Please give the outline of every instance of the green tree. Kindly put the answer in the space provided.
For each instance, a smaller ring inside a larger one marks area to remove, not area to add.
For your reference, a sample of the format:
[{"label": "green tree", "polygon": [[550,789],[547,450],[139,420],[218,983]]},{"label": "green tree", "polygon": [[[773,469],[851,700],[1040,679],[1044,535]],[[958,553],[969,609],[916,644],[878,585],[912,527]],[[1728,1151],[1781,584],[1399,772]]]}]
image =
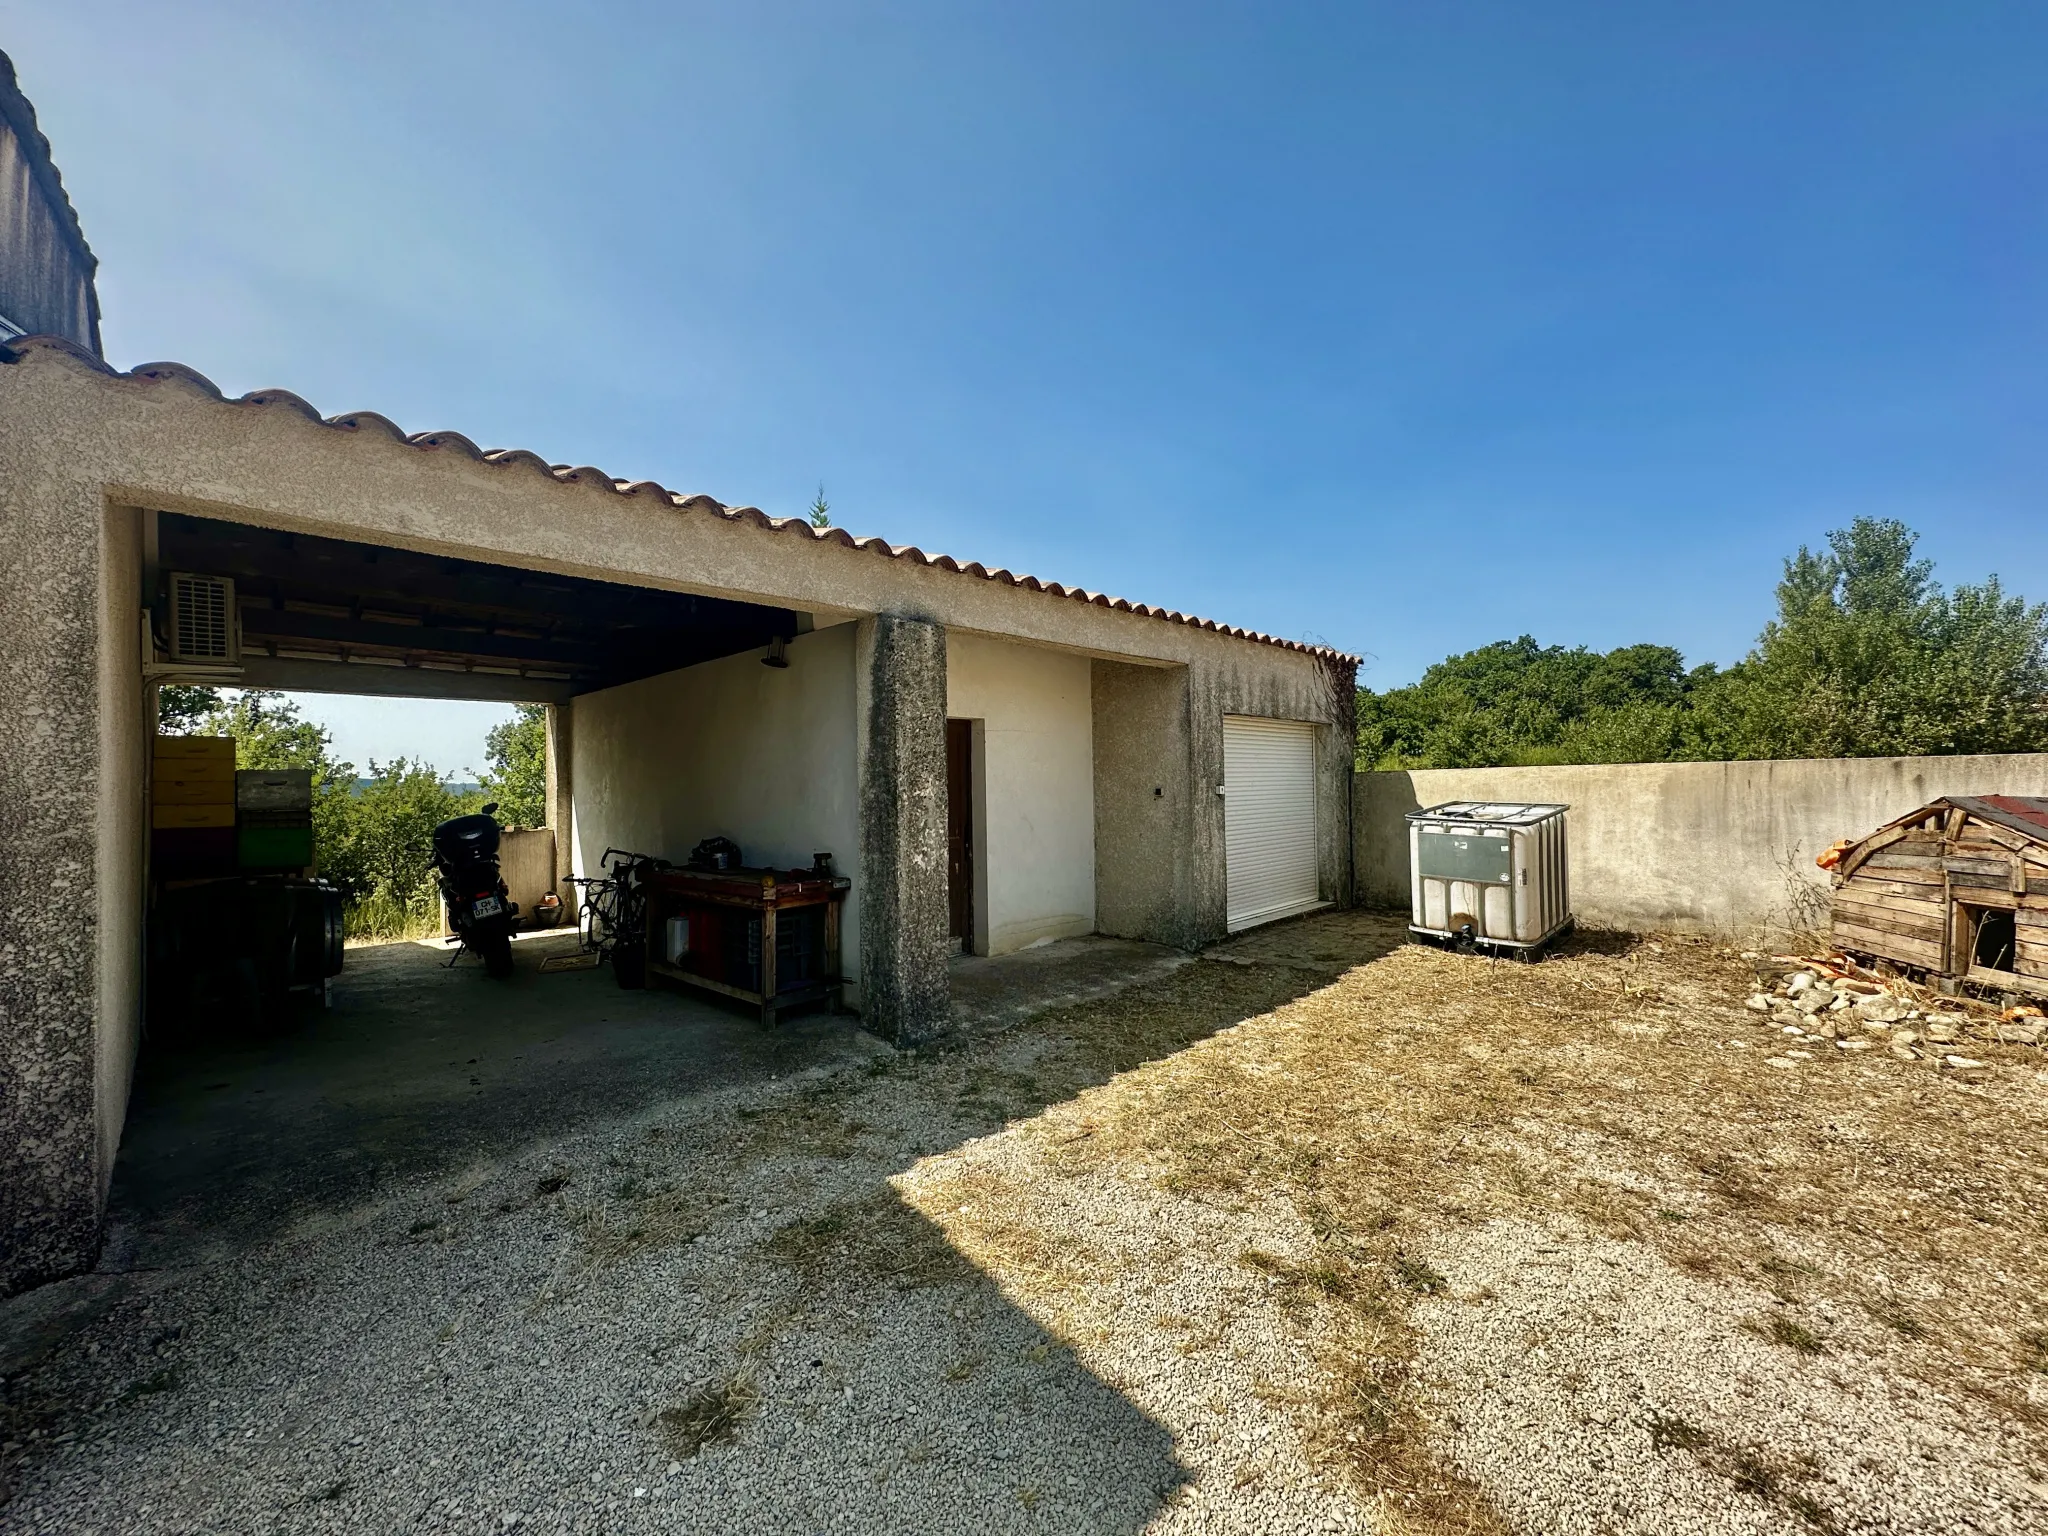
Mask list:
[{"label": "green tree", "polygon": [[1722,710],[1732,719],[1737,756],[1748,757],[1878,756],[2029,751],[2048,749],[2048,608],[2005,593],[1997,577],[1945,591],[1934,579],[1931,561],[1913,558],[1917,537],[1899,521],[1862,518],[1829,535],[1823,551],[1801,548],[1786,564],[1777,592],[1777,613],[1744,663],[1732,670]]},{"label": "green tree", "polygon": [[1430,668],[1416,685],[1383,693],[1359,690],[1360,763],[1386,767],[1466,766],[1611,760],[1658,745],[1667,751],[1698,675],[1686,672],[1681,655],[1669,646],[1635,645],[1600,654],[1587,648],[1546,647],[1524,635],[1448,658]]},{"label": "green tree", "polygon": [[216,706],[196,721],[194,732],[235,738],[237,767],[248,769],[274,769],[297,768],[314,770],[316,785],[324,778],[347,782],[353,779],[353,766],[332,757],[330,734],[321,726],[305,719],[298,703],[280,692],[265,690],[241,690],[231,699],[222,696]]},{"label": "green tree", "polygon": [[164,734],[187,734],[193,732],[206,717],[223,707],[225,701],[219,689],[207,686],[166,684],[158,688],[158,731]]},{"label": "green tree", "polygon": [[348,841],[336,860],[345,870],[346,886],[357,898],[394,897],[402,902],[411,899],[429,879],[432,831],[440,822],[476,809],[482,802],[476,794],[457,794],[433,768],[401,758],[388,764],[370,763],[371,777],[355,792],[348,820]]},{"label": "green tree", "polygon": [[821,528],[831,526],[830,506],[825,497],[824,487],[821,481],[816,497],[807,512],[812,526]]},{"label": "green tree", "polygon": [[520,706],[514,718],[492,728],[486,739],[486,754],[490,767],[479,775],[486,798],[499,802],[499,821],[510,827],[543,827],[547,822],[547,706],[530,704]]},{"label": "green tree", "polygon": [[281,692],[243,689],[231,698],[217,693],[215,706],[192,723],[193,733],[234,737],[238,767],[248,769],[311,769],[313,790],[312,822],[315,864],[351,897],[361,893],[352,868],[354,765],[334,757],[330,734],[320,725],[305,719],[299,705]]},{"label": "green tree", "polygon": [[1513,764],[2027,751],[2048,749],[2048,609],[2005,593],[1996,577],[1943,591],[1928,560],[1915,558],[1916,537],[1902,522],[1864,518],[1828,535],[1821,551],[1802,548],[1785,563],[1774,616],[1745,660],[1723,671],[1709,664],[1687,670],[1677,650],[1639,644],[1604,653],[1539,644],[1527,635],[1448,658],[1408,688],[1359,692],[1359,763],[1384,768]]}]

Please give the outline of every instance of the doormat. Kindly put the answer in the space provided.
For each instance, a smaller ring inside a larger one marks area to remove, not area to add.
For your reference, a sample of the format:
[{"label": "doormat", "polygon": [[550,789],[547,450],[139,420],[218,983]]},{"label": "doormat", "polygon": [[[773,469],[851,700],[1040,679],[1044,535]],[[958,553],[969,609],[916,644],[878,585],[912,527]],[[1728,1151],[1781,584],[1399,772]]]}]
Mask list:
[{"label": "doormat", "polygon": [[600,958],[596,953],[581,952],[573,954],[552,956],[542,960],[539,968],[542,973],[562,972],[595,968],[599,963]]}]

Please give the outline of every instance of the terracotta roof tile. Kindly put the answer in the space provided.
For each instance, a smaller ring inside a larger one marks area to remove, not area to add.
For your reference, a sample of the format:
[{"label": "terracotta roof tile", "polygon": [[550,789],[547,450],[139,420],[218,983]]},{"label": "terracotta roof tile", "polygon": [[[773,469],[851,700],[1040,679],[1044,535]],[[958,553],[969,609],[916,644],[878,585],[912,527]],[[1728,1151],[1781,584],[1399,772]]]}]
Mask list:
[{"label": "terracotta roof tile", "polygon": [[445,431],[408,434],[387,418],[369,411],[324,418],[303,398],[282,389],[261,390],[230,400],[209,379],[184,365],[168,362],[146,364],[123,374],[61,337],[22,337],[0,348],[9,361],[29,350],[58,352],[108,376],[155,382],[184,381],[228,405],[289,410],[313,422],[338,430],[377,432],[422,451],[457,453],[480,463],[539,472],[562,484],[600,484],[623,496],[650,496],[683,511],[708,513],[730,521],[1027,590],[1312,655],[1355,666],[1361,658],[1328,647],[1278,637],[1155,606],[969,562],[872,537],[857,537],[838,527],[817,528],[801,517],[773,517],[754,507],[729,507],[704,494],[684,495],[647,480],[628,482],[591,467],[553,464],[524,449],[482,449],[460,433]]}]

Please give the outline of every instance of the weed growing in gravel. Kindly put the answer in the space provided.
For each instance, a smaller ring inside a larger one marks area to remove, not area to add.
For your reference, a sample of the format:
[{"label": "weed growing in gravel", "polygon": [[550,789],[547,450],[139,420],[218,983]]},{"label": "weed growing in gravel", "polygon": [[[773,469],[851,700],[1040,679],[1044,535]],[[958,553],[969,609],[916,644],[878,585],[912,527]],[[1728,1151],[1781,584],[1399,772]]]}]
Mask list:
[{"label": "weed growing in gravel", "polygon": [[699,1389],[683,1401],[656,1414],[655,1425],[665,1448],[678,1459],[691,1459],[706,1445],[731,1442],[758,1409],[761,1395],[749,1361],[730,1374]]},{"label": "weed growing in gravel", "polygon": [[[1538,965],[1514,965],[1399,946],[1398,925],[1363,914],[1328,920],[1352,969],[1320,991],[1279,967],[1201,966],[1036,1026],[1072,1034],[1076,1055],[1111,1078],[1046,1125],[1046,1163],[1062,1178],[1139,1168],[1153,1189],[1208,1202],[1287,1197],[1317,1240],[1330,1286],[1246,1254],[1240,1261],[1280,1278],[1289,1295],[1327,1297],[1331,1305],[1287,1310],[1329,1364],[1331,1433],[1316,1433],[1418,1529],[1486,1528],[1483,1502],[1434,1466],[1421,1420],[1403,1398],[1409,1301],[1446,1292],[1447,1277],[1392,1239],[1500,1217],[1575,1224],[1654,1245],[1674,1264],[1702,1278],[1731,1279],[1744,1252],[1773,1254],[1772,1279],[1822,1291],[1854,1265],[1774,1257],[1782,1232],[1876,1239],[1877,1251],[1952,1264],[1959,1243],[1997,1252],[1996,1271],[2039,1277],[2042,1266],[2015,1243],[2014,1196],[2030,1188],[2030,1143],[1990,1101],[1945,1091],[1922,1069],[1877,1058],[1826,1057],[1792,1075],[1764,1069],[1760,1052],[1728,1050],[1729,1032],[1756,1029],[1740,1006],[1754,979],[1712,944],[1587,933]],[[937,1201],[931,1207],[1005,1284],[1025,1280],[978,1230],[998,1224],[978,1206],[964,1223]],[[1788,1316],[1762,1322],[1764,1338],[1807,1354],[1830,1346]],[[1940,1244],[1907,1229],[1938,1209],[1979,1218],[1966,1232],[1946,1225]],[[1844,1089],[1863,1100],[1851,1119],[1841,1109]],[[1987,1145],[2001,1168],[1982,1167]]]},{"label": "weed growing in gravel", "polygon": [[785,1105],[749,1111],[743,1108],[737,1112],[754,1127],[745,1145],[748,1152],[758,1158],[793,1152],[806,1156],[846,1160],[858,1154],[860,1137],[869,1129],[867,1123],[844,1116],[833,1102],[840,1090],[836,1084],[823,1085]]},{"label": "weed growing in gravel", "polygon": [[1368,1377],[1352,1379],[1348,1384],[1345,1402],[1353,1426],[1368,1437],[1383,1436],[1394,1423],[1396,1404],[1388,1384],[1378,1379]]},{"label": "weed growing in gravel", "polygon": [[635,1181],[628,1181],[633,1193],[619,1195],[617,1204],[591,1208],[580,1213],[576,1227],[587,1256],[585,1275],[596,1273],[646,1251],[674,1247],[693,1241],[706,1230],[708,1201],[697,1191],[665,1189],[649,1193]]},{"label": "weed growing in gravel", "polygon": [[[1386,1528],[1441,1533],[1503,1530],[1481,1494],[1436,1463],[1423,1401],[1405,1373],[1415,1347],[1413,1302],[1448,1292],[1448,1278],[1415,1254],[1437,1233],[1500,1219],[1631,1239],[1702,1281],[1753,1284],[1761,1255],[1787,1254],[1762,1274],[1819,1302],[1877,1267],[1919,1293],[1952,1296],[1959,1324],[1941,1335],[1950,1371],[1925,1350],[1900,1363],[1952,1391],[1956,1369],[2011,1372],[2011,1318],[2026,1317],[2048,1274],[2037,1233],[2046,1120],[1979,1085],[1950,1084],[1931,1064],[1821,1051],[1786,1071],[1763,1064],[1779,1044],[1742,1006],[1756,978],[1733,955],[1706,942],[1585,932],[1531,966],[1404,946],[1401,919],[1348,913],[1270,934],[1269,949],[1323,944],[1312,964],[1190,965],[1156,983],[1038,1018],[1029,1029],[1060,1044],[1036,1065],[1046,1113],[1025,1128],[1049,1182],[1107,1177],[1227,1210],[1290,1202],[1317,1243],[1308,1261],[1244,1252],[1239,1263],[1275,1278],[1275,1298],[1323,1372],[1324,1396],[1289,1404],[1312,1447],[1380,1507]],[[1032,1216],[1041,1188],[974,1172],[921,1178],[916,1200],[976,1263],[1056,1316],[1076,1289],[1124,1286],[1154,1268],[1149,1254],[1080,1251],[1067,1224]],[[1675,1419],[1662,1427],[1660,1449],[1696,1454],[1720,1477],[1825,1530],[1828,1516],[1758,1453],[1745,1462]],[[1790,1317],[1759,1319],[1760,1336],[1804,1354],[1836,1348]],[[1190,1325],[1182,1353],[1207,1346]]]},{"label": "weed growing in gravel", "polygon": [[1691,1455],[1702,1468],[1726,1480],[1737,1492],[1787,1510],[1819,1532],[1833,1532],[1837,1527],[1832,1517],[1813,1497],[1787,1484],[1785,1475],[1768,1463],[1759,1450],[1724,1446],[1706,1431],[1677,1416],[1654,1413],[1648,1426],[1653,1449],[1677,1451]]},{"label": "weed growing in gravel", "polygon": [[1929,1337],[1929,1331],[1924,1324],[1893,1302],[1881,1299],[1865,1299],[1862,1304],[1866,1312],[1877,1321],[1893,1329],[1906,1339],[1919,1340]]},{"label": "weed growing in gravel", "polygon": [[1354,1292],[1353,1278],[1345,1267],[1330,1259],[1321,1257],[1300,1264],[1257,1249],[1247,1249],[1239,1255],[1239,1263],[1273,1277],[1283,1286],[1293,1291],[1310,1290],[1330,1298],[1343,1300]]},{"label": "weed growing in gravel", "polygon": [[1448,1290],[1448,1281],[1442,1274],[1424,1260],[1413,1255],[1403,1253],[1394,1260],[1394,1272],[1397,1280],[1403,1287],[1420,1295],[1436,1295]]},{"label": "weed growing in gravel", "polygon": [[1731,1480],[1739,1491],[1768,1501],[1775,1498],[1778,1490],[1776,1474],[1751,1453],[1739,1452],[1734,1455],[1731,1466]]},{"label": "weed growing in gravel", "polygon": [[1795,1320],[1780,1313],[1773,1313],[1765,1319],[1745,1321],[1742,1326],[1748,1331],[1771,1342],[1808,1354],[1826,1353],[1826,1345],[1820,1337]]},{"label": "weed growing in gravel", "polygon": [[1654,1450],[1674,1449],[1691,1452],[1703,1450],[1711,1444],[1711,1437],[1704,1431],[1678,1416],[1653,1412],[1649,1424],[1650,1439]]}]

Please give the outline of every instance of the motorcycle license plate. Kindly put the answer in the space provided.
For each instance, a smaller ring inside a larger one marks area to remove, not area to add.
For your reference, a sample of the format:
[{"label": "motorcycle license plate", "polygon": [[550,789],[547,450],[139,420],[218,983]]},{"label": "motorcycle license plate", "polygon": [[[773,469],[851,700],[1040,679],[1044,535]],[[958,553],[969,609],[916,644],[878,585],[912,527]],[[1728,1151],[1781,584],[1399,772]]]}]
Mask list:
[{"label": "motorcycle license plate", "polygon": [[481,918],[494,916],[502,912],[502,904],[496,896],[486,896],[475,901],[472,908],[473,917]]}]

